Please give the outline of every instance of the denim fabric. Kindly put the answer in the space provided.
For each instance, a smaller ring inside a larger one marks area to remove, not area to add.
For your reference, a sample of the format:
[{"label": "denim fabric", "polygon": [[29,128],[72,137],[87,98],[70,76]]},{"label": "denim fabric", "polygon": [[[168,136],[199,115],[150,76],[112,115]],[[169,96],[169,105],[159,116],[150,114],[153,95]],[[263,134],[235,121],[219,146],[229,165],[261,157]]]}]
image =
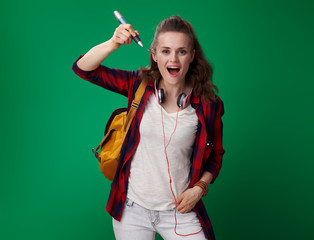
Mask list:
[{"label": "denim fabric", "polygon": [[182,214],[176,211],[177,221],[177,233],[183,235],[200,232],[196,234],[188,236],[180,236],[176,234],[174,230],[175,226],[174,210],[164,211],[157,211],[149,210],[140,206],[128,198],[124,207],[123,215],[120,222],[113,218],[113,225],[115,236],[117,240],[154,240],[156,231],[165,240],[202,240],[206,239],[203,231],[199,232],[202,228],[196,213],[192,211],[188,213]]}]

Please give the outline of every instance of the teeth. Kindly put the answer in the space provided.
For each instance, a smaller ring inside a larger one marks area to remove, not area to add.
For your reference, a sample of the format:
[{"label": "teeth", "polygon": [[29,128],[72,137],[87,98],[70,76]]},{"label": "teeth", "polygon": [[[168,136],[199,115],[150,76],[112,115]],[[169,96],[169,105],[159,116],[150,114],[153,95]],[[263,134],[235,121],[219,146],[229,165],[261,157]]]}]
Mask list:
[{"label": "teeth", "polygon": [[167,67],[170,69],[179,69],[179,67]]}]

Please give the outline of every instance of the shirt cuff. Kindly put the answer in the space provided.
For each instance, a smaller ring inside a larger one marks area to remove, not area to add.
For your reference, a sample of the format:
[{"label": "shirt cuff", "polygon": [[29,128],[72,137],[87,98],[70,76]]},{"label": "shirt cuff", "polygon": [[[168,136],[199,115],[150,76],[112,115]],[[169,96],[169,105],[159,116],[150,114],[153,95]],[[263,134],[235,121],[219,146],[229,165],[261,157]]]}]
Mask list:
[{"label": "shirt cuff", "polygon": [[79,76],[87,76],[92,72],[96,70],[87,71],[80,69],[77,64],[78,60],[79,60],[85,55],[81,55],[73,64],[72,66],[72,70]]}]

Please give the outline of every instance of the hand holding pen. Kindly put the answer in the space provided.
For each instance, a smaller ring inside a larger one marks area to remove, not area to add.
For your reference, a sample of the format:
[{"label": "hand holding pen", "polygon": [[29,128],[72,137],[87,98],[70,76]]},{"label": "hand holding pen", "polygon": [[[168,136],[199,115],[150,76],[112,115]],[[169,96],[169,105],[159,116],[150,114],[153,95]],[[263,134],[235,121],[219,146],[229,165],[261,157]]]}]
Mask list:
[{"label": "hand holding pen", "polygon": [[[129,25],[123,17],[118,11],[114,11],[114,14],[117,20],[123,25],[125,25],[125,30],[129,31],[129,32],[132,36],[133,40],[139,45],[142,47],[143,47],[143,45],[139,37],[139,34],[136,30],[135,32],[133,28],[130,24]],[[124,33],[124,36],[120,36],[122,37],[123,40],[125,36],[125,31]],[[129,42],[128,44],[130,44]]]},{"label": "hand holding pen", "polygon": [[114,48],[117,49],[121,46],[119,45],[125,45],[129,44],[129,46],[132,42],[132,38],[139,35],[138,31],[135,31],[131,25],[129,24],[120,24],[116,29],[111,40],[116,47]]},{"label": "hand holding pen", "polygon": [[143,47],[143,46],[139,37],[139,33],[133,29],[132,25],[128,24],[122,16],[122,15],[115,11],[115,15],[121,24],[117,27],[112,37],[107,41],[97,45],[92,48],[80,59],[77,62],[78,67],[83,70],[87,71],[91,71],[97,68],[111,53],[117,49],[122,45],[131,44],[133,39],[138,44]]}]

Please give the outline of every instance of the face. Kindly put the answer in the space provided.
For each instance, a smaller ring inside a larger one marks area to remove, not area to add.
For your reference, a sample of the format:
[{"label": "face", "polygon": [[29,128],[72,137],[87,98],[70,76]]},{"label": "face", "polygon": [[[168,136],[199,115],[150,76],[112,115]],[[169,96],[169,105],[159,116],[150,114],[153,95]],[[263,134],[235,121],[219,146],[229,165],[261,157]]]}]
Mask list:
[{"label": "face", "polygon": [[194,56],[194,51],[195,50],[191,49],[189,37],[186,34],[177,32],[166,32],[160,34],[158,38],[158,43],[155,50],[152,54],[154,60],[157,64],[160,72],[164,81],[168,84],[175,85],[184,85],[186,73],[188,72],[189,66],[193,60]]}]

